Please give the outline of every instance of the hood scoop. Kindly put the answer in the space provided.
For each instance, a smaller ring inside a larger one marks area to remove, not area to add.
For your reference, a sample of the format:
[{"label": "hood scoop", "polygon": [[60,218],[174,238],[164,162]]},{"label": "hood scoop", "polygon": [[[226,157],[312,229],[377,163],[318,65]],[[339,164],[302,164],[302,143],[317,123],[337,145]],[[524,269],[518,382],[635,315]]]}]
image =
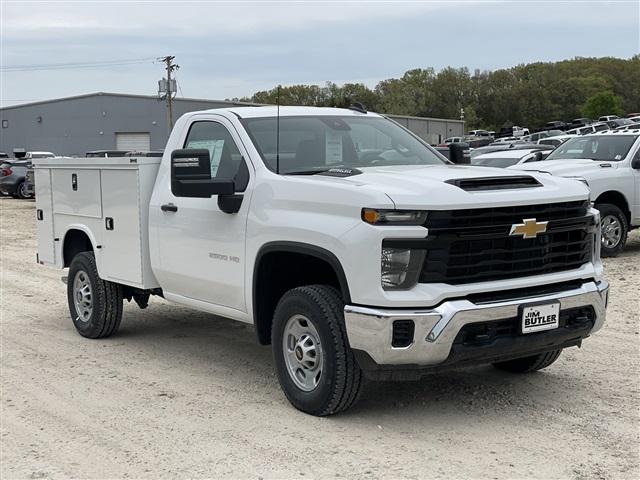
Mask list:
[{"label": "hood scoop", "polygon": [[511,176],[489,177],[454,179],[448,180],[445,182],[468,192],[526,188],[542,187],[541,183],[532,176]]}]

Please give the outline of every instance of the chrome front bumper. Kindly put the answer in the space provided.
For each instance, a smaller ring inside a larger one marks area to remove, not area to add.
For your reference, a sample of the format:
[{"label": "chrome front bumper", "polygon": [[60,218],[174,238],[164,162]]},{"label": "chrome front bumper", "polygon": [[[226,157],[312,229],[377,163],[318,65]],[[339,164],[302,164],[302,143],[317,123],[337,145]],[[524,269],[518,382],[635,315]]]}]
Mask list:
[{"label": "chrome front bumper", "polygon": [[[379,365],[419,365],[423,366],[436,365],[446,360],[450,354],[454,340],[463,326],[472,323],[516,317],[521,304],[549,301],[560,301],[561,310],[571,308],[591,305],[594,309],[596,317],[594,326],[590,333],[594,333],[601,328],[605,320],[609,286],[607,282],[588,281],[578,288],[553,294],[489,303],[476,304],[466,299],[446,301],[437,307],[426,309],[410,309],[394,310],[347,305],[344,309],[346,329],[351,348],[364,351]],[[415,324],[414,342],[407,347],[397,348],[391,345],[393,321],[412,319]]]}]

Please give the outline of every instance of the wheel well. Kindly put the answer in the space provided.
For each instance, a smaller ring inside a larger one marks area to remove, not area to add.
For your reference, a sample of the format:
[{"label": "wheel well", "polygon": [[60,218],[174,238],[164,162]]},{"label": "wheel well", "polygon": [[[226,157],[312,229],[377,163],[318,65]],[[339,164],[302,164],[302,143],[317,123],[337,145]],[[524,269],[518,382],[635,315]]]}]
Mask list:
[{"label": "wheel well", "polygon": [[615,191],[608,191],[601,194],[595,201],[596,209],[598,204],[606,203],[615,205],[621,209],[625,215],[629,223],[631,219],[631,215],[629,205],[624,195],[619,192]]},{"label": "wheel well", "polygon": [[279,300],[286,291],[303,285],[320,284],[333,286],[341,293],[344,301],[349,303],[350,299],[345,275],[336,257],[328,251],[317,249],[307,251],[303,248],[294,248],[298,251],[264,249],[257,257],[254,271],[253,288],[253,299],[254,321],[259,344],[266,345],[271,344],[271,329],[273,314]]},{"label": "wheel well", "polygon": [[86,233],[80,230],[72,229],[67,232],[64,238],[63,251],[63,261],[64,267],[69,267],[72,260],[79,253],[89,251],[93,251],[93,247],[91,241]]}]

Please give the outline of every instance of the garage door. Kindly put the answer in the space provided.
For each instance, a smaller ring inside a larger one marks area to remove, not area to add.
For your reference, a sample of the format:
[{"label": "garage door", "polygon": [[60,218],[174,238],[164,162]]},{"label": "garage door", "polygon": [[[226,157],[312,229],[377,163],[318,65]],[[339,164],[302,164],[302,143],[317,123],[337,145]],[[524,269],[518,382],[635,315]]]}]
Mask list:
[{"label": "garage door", "polygon": [[116,150],[133,151],[150,151],[150,136],[149,132],[138,132],[134,133],[130,132],[116,132]]}]

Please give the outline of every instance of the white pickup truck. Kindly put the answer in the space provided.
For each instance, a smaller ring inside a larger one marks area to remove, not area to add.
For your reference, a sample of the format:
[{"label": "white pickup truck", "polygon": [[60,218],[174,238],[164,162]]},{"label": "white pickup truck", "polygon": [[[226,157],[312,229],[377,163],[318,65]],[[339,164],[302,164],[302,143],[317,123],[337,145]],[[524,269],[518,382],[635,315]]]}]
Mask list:
[{"label": "white pickup truck", "polygon": [[640,128],[621,131],[616,130],[599,132],[593,134],[571,138],[558,147],[543,161],[532,164],[522,164],[509,167],[514,169],[545,172],[559,176],[577,179],[589,186],[594,204],[601,214],[602,244],[602,256],[615,256],[624,249],[629,230],[640,227]]},{"label": "white pickup truck", "polygon": [[489,363],[506,372],[533,372],[554,363],[564,348],[576,346],[604,325],[608,292],[599,255],[599,213],[590,207],[588,188],[582,183],[545,174],[523,174],[501,169],[452,165],[427,144],[391,120],[356,109],[282,107],[242,107],[189,113],[180,118],[171,134],[163,158],[108,158],[39,160],[36,164],[38,262],[69,269],[67,279],[69,310],[76,329],[84,337],[97,338],[113,335],[120,325],[124,298],[145,308],[150,295],[160,295],[172,302],[255,325],[258,343],[272,345],[278,377],[287,399],[297,408],[316,416],[344,411],[357,400],[364,378],[405,380],[448,367]]}]

